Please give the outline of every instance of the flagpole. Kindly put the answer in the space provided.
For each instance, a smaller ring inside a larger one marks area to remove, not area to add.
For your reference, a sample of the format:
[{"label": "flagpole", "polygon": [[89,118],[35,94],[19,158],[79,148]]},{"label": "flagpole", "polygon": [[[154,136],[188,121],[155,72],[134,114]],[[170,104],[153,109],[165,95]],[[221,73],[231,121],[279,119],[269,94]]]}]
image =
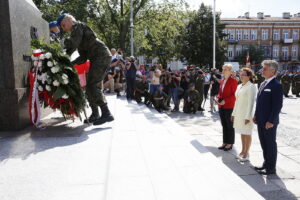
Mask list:
[{"label": "flagpole", "polygon": [[213,11],[213,69],[216,69],[216,15],[215,10],[216,4],[216,0],[214,0]]}]

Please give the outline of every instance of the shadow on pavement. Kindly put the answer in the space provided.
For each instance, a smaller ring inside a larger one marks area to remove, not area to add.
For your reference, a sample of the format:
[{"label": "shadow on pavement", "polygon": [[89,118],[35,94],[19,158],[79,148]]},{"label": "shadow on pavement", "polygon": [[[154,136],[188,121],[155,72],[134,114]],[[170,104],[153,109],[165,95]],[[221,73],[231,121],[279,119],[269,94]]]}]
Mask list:
[{"label": "shadow on pavement", "polygon": [[90,134],[94,134],[111,128],[112,127],[99,128],[95,127],[95,128],[88,130],[84,130],[90,125],[74,123],[70,120],[66,121],[62,118],[52,118],[43,120],[46,125],[46,129],[38,129],[32,126],[24,129],[20,131],[10,132],[2,132],[1,135],[6,137],[0,138],[0,162],[5,160],[9,158],[16,158],[27,159],[31,154],[35,154],[54,148],[72,145],[80,143],[86,141],[89,137]]}]

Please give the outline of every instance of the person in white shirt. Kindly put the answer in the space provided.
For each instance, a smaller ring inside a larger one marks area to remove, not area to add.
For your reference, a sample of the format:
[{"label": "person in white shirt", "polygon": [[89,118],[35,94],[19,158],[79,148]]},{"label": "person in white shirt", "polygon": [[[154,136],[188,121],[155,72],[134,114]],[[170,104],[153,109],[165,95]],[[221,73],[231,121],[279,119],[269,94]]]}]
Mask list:
[{"label": "person in white shirt", "polygon": [[247,68],[243,68],[240,73],[240,77],[242,82],[238,87],[236,93],[236,100],[231,119],[232,119],[233,123],[233,127],[235,128],[235,133],[241,134],[242,145],[242,149],[240,153],[237,157],[240,161],[249,161],[249,151],[251,144],[251,137],[252,131],[254,124],[252,120],[253,116],[253,109],[257,91],[257,87],[253,83],[253,73],[251,69]]}]

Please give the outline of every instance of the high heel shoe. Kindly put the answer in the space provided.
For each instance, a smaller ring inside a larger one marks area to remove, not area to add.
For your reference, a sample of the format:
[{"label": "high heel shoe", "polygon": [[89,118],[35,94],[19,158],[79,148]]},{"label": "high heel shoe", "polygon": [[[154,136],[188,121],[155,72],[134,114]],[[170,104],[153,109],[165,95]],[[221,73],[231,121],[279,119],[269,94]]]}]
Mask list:
[{"label": "high heel shoe", "polygon": [[249,161],[249,153],[248,155],[244,157],[243,155],[240,160],[241,162],[245,162]]},{"label": "high heel shoe", "polygon": [[223,145],[217,148],[220,150],[224,150],[226,145],[225,143],[224,145]]},{"label": "high heel shoe", "polygon": [[233,145],[229,146],[231,147],[227,147],[225,146],[223,150],[226,151],[228,151],[232,149]]}]

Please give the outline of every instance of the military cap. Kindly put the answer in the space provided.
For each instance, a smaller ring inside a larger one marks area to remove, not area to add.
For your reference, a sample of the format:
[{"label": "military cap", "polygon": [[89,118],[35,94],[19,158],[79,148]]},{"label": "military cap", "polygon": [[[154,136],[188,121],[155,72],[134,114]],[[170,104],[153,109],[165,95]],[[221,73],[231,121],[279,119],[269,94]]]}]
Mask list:
[{"label": "military cap", "polygon": [[57,26],[57,21],[53,21],[49,23],[49,28],[57,27],[58,25]]},{"label": "military cap", "polygon": [[65,12],[64,14],[60,15],[57,20],[57,25],[60,26],[62,21],[66,16]]}]

